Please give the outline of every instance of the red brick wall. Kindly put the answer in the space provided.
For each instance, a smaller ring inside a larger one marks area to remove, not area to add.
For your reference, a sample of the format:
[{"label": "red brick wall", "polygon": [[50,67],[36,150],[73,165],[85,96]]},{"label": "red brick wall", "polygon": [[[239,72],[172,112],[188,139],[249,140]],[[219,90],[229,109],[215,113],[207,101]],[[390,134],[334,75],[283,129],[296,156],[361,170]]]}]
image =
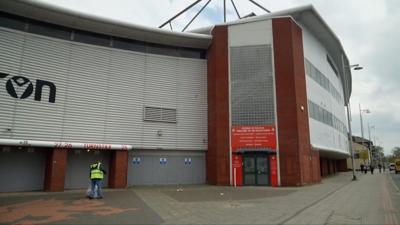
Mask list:
[{"label": "red brick wall", "polygon": [[67,150],[57,149],[53,149],[49,151],[47,158],[45,176],[45,182],[44,187],[45,191],[53,192],[62,191],[64,190],[65,176],[66,169],[67,163]]},{"label": "red brick wall", "polygon": [[276,87],[278,123],[278,130],[281,178],[281,184],[284,186],[297,186],[320,181],[319,162],[318,164],[319,153],[311,150],[307,104],[306,83],[301,28],[290,18],[281,18],[272,20],[273,28],[273,33],[275,65]]},{"label": "red brick wall", "polygon": [[128,160],[128,151],[124,150],[116,150],[112,152],[110,165],[109,178],[109,187],[112,188],[125,188],[127,185]]},{"label": "red brick wall", "polygon": [[329,159],[328,162],[329,168],[329,172],[330,176],[332,173],[333,175],[335,171],[334,170],[334,165],[333,160]]},{"label": "red brick wall", "polygon": [[319,152],[315,151],[312,151],[312,155],[311,162],[312,166],[311,170],[312,178],[312,183],[317,183],[321,181],[321,176],[320,163],[320,159]]},{"label": "red brick wall", "polygon": [[329,175],[329,167],[328,160],[326,159],[321,158],[320,161],[321,159],[321,174],[322,172],[321,176],[325,176]]},{"label": "red brick wall", "polygon": [[208,184],[225,185],[229,185],[230,181],[229,150],[229,105],[228,60],[228,31],[227,26],[217,26],[212,30],[213,39],[212,43],[208,50],[208,84],[207,88],[208,92],[208,148],[206,160],[206,179]]},{"label": "red brick wall", "polygon": [[347,164],[347,159],[340,159],[336,161],[337,165],[338,172],[343,172],[348,171]]}]

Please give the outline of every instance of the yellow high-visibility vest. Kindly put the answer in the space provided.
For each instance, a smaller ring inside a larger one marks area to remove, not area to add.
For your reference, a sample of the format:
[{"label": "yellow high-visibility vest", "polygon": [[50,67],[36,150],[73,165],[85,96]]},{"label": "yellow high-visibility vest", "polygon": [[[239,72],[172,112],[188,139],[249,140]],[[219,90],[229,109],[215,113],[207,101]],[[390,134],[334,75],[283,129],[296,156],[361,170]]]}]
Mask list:
[{"label": "yellow high-visibility vest", "polygon": [[104,177],[103,171],[99,169],[101,168],[100,167],[101,163],[94,163],[96,164],[92,164],[91,167],[90,175],[90,179],[103,179]]}]

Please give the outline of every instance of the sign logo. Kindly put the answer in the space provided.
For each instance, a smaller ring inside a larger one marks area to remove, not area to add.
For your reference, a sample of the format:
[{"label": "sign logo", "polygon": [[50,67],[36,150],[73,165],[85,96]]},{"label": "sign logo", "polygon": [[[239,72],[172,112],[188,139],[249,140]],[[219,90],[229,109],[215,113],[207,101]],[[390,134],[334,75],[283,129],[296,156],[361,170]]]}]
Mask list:
[{"label": "sign logo", "polygon": [[268,148],[275,152],[276,148],[276,130],[274,125],[258,125],[254,126],[233,126],[231,130],[231,143],[232,151],[235,152],[241,148]]},{"label": "sign logo", "polygon": [[[34,99],[37,101],[41,101],[43,89],[45,87],[47,87],[49,91],[49,97],[48,101],[51,103],[55,103],[56,91],[56,86],[52,82],[41,80],[36,80],[35,88],[31,81],[27,78],[22,76],[14,76],[7,80],[5,87],[7,91],[10,96],[19,99],[23,99],[27,98],[32,95],[32,94],[35,89]],[[10,74],[2,73],[0,71],[0,80],[5,78]]]}]

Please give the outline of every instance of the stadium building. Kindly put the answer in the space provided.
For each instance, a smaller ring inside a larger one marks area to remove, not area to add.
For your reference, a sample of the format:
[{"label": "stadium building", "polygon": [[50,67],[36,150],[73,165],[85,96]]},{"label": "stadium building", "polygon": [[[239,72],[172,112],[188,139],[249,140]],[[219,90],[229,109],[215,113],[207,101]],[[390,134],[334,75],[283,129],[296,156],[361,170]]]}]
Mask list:
[{"label": "stadium building", "polygon": [[320,182],[322,176],[346,169],[346,159],[349,155],[346,110],[351,92],[351,75],[348,59],[338,38],[311,5],[248,18],[190,32],[174,32],[85,15],[46,4],[22,0],[2,0],[0,4],[0,129],[0,192],[44,190],[49,192],[88,187],[89,165],[96,160],[102,160],[107,170],[106,187],[117,188],[139,185],[182,184],[297,186]]}]

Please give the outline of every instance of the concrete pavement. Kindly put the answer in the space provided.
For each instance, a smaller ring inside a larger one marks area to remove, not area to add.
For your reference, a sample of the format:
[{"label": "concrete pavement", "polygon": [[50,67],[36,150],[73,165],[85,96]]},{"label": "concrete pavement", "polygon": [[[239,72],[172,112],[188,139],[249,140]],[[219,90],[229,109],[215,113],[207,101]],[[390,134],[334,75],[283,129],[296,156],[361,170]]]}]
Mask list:
[{"label": "concrete pavement", "polygon": [[359,179],[353,183],[351,173],[341,173],[335,176],[323,179],[321,184],[295,188],[243,187],[221,187],[204,185],[194,186],[137,187],[121,190],[106,190],[104,200],[88,200],[84,198],[84,191],[69,191],[62,193],[42,193],[0,194],[0,223],[17,224],[398,224],[400,201],[400,196],[390,174],[357,174]]}]

